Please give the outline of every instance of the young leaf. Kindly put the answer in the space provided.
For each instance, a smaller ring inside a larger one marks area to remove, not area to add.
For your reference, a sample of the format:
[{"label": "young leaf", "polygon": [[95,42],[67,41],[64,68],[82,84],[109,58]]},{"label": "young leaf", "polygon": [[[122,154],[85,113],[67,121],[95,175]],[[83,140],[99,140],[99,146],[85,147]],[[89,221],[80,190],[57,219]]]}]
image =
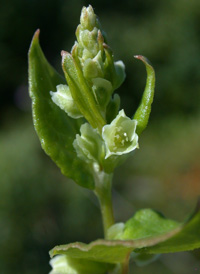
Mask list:
[{"label": "young leaf", "polygon": [[42,147],[47,154],[48,154],[61,170],[64,175],[73,179],[77,183],[86,188],[93,188],[93,179],[90,172],[84,164],[81,159],[77,158],[73,145],[73,142],[77,133],[79,133],[79,127],[84,121],[80,119],[72,119],[52,101],[50,91],[56,91],[56,86],[60,84],[66,84],[65,80],[53,69],[47,61],[39,45],[39,30],[37,30],[33,38],[29,52],[29,92],[32,100],[33,118],[35,128],[41,142]]}]

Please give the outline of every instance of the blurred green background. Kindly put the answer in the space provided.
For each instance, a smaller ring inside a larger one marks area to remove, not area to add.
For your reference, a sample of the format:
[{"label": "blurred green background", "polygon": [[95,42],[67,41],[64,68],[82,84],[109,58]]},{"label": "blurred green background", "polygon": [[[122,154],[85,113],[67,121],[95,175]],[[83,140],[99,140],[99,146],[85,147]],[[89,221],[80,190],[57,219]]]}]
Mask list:
[{"label": "blurred green background", "polygon": [[[116,220],[123,221],[132,216],[137,209],[149,207],[162,211],[167,217],[183,221],[191,212],[200,193],[200,113],[199,109],[200,97],[200,0],[157,1],[153,0],[110,0],[73,1],[65,0],[0,0],[0,92],[1,96],[0,105],[0,245],[0,273],[5,274],[42,274],[50,272],[48,250],[56,245],[76,241],[88,242],[102,236],[102,229],[98,204],[92,193],[75,185],[72,181],[62,176],[58,169],[42,150],[32,124],[30,100],[28,96],[27,77],[27,53],[33,34],[37,28],[41,29],[40,41],[44,52],[51,64],[61,72],[61,63],[60,51],[64,49],[70,51],[75,39],[74,33],[79,21],[80,12],[83,5],[92,4],[108,36],[108,41],[114,52],[116,60],[122,59],[126,66],[127,79],[118,92],[122,99],[122,106],[128,115],[132,115],[138,104],[145,85],[146,73],[143,64],[134,59],[132,55],[141,54],[149,58],[155,69],[157,78],[155,98],[150,123],[140,140],[140,149],[135,152],[129,161],[117,170],[114,179],[113,196]],[[200,251],[192,252],[183,252],[176,254],[162,255],[158,261],[141,268],[131,264],[134,274],[147,273],[181,274],[200,273]]]}]

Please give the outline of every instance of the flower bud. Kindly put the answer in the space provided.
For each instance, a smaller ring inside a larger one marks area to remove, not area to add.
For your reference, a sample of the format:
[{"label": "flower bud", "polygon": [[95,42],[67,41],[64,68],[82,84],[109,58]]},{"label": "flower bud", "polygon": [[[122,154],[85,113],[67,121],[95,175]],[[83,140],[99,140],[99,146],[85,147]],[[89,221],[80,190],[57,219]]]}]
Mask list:
[{"label": "flower bud", "polygon": [[73,145],[77,153],[78,157],[88,163],[92,163],[95,167],[100,166],[103,159],[105,155],[104,148],[103,140],[102,139],[98,133],[96,129],[94,129],[87,123],[86,123],[81,126],[80,131],[81,135],[77,134],[74,142]]},{"label": "flower bud", "polygon": [[84,116],[82,114],[79,110],[77,106],[77,105],[72,97],[69,87],[67,85],[63,85],[61,84],[57,86],[56,85],[57,91],[55,92],[50,91],[50,94],[52,97],[53,102],[66,112],[69,116],[76,119]]},{"label": "flower bud", "polygon": [[95,16],[94,11],[91,5],[89,5],[88,8],[84,7],[83,8],[81,14],[80,20],[81,24],[83,27],[83,28],[91,30],[95,27],[97,22],[95,21],[97,21],[96,14]]}]

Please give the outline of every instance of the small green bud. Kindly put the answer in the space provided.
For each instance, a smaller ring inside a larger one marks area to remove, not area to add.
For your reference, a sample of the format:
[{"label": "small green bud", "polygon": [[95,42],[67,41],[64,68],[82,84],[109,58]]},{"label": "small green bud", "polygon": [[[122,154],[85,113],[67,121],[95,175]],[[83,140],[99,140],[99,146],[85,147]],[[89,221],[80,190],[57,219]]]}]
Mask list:
[{"label": "small green bud", "polygon": [[119,87],[124,80],[125,76],[124,67],[122,61],[114,62],[113,55],[111,50],[105,43],[104,35],[97,18],[92,7],[90,5],[88,8],[84,7],[81,12],[80,23],[77,28],[76,33],[77,41],[72,49],[72,56],[76,61],[79,66],[88,85],[91,89],[95,97],[96,102],[100,109],[102,116],[105,117],[106,115],[106,108],[111,98],[111,96],[114,90]]},{"label": "small green bud", "polygon": [[62,109],[71,117],[76,119],[84,116],[82,114],[79,110],[73,98],[72,97],[69,87],[66,85],[62,85],[62,84],[56,86],[57,91],[55,92],[50,91],[50,95],[52,96],[52,101]]},{"label": "small green bud", "polygon": [[[87,49],[93,57],[97,54],[99,50],[99,46],[97,42],[98,30],[96,27],[91,31],[87,30],[80,31],[80,32],[79,36],[78,41],[82,46],[82,47]],[[83,54],[82,58],[85,59],[85,57]]]},{"label": "small green bud", "polygon": [[105,109],[109,102],[111,97],[112,92],[112,90],[113,92],[111,83],[107,80],[102,78],[94,78],[92,79],[93,87],[92,87],[96,100],[103,111]]},{"label": "small green bud", "polygon": [[114,155],[121,155],[126,154],[132,151],[137,148],[138,148],[138,136],[136,133],[137,120],[132,120],[128,117],[125,115],[124,110],[121,110],[115,119],[109,125],[105,125],[102,130],[102,136],[105,142],[106,150],[106,160],[109,156]]},{"label": "small green bud", "polygon": [[95,13],[94,15],[94,11],[91,5],[90,4],[87,8],[85,7],[84,6],[81,12],[80,22],[83,27],[83,28],[91,30],[97,25],[97,19]]},{"label": "small green bud", "polygon": [[93,79],[91,78],[103,77],[103,73],[102,66],[103,65],[102,60],[101,53],[99,50],[99,53],[92,59],[90,58],[86,59],[84,63],[83,70],[84,77],[89,79],[89,78]]}]

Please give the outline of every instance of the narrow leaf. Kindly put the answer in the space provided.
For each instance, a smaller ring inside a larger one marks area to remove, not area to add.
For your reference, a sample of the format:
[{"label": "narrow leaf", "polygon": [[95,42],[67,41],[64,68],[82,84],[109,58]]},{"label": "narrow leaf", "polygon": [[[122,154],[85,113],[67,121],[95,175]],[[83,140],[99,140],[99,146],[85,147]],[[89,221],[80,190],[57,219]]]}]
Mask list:
[{"label": "narrow leaf", "polygon": [[147,77],[145,89],[143,94],[142,99],[138,108],[134,116],[134,120],[135,118],[138,122],[137,129],[136,131],[139,136],[146,127],[147,126],[151,110],[151,105],[153,101],[155,84],[155,73],[153,68],[145,57],[140,55],[136,55],[135,58],[140,60],[145,64],[147,73]]},{"label": "narrow leaf", "polygon": [[93,95],[92,91],[85,80],[81,70],[74,59],[70,53],[63,51],[62,52],[62,60],[63,70],[71,92],[72,96],[76,103],[79,109],[83,115],[94,128],[98,128],[101,133],[101,128],[105,125],[105,121],[100,112],[100,109]]}]

